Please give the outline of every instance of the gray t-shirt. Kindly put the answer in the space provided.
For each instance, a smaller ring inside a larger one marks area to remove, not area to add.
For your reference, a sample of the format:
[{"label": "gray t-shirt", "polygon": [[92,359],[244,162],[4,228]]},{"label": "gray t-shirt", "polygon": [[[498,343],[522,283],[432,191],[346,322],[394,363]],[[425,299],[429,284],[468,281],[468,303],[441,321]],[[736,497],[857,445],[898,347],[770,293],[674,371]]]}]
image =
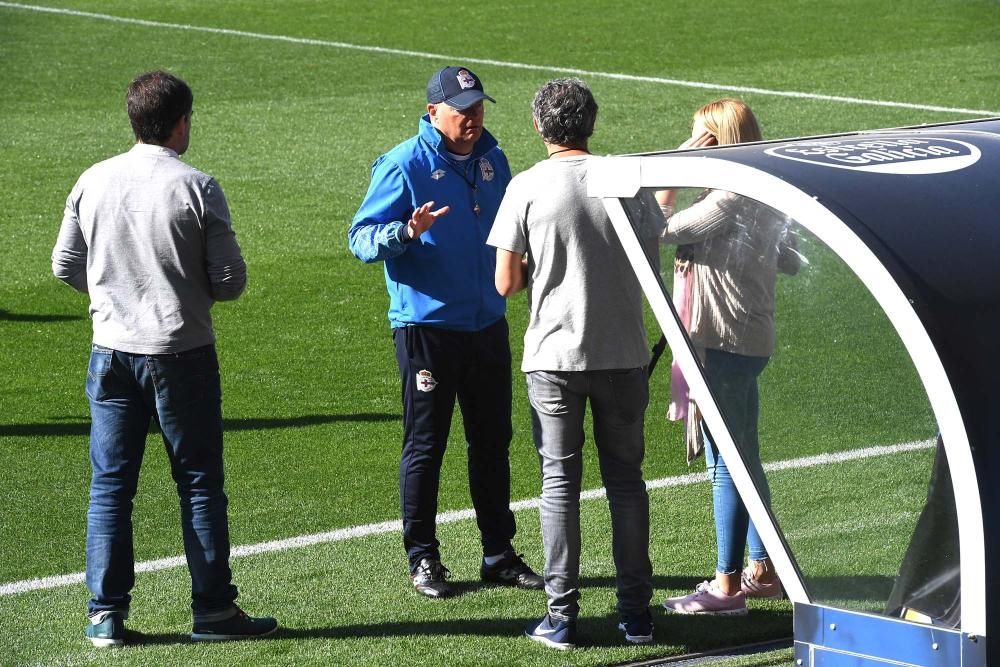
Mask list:
[{"label": "gray t-shirt", "polygon": [[130,151],[97,164],[84,172],[68,197],[57,242],[52,255],[54,275],[90,296],[94,343],[112,349],[139,354],[178,353],[215,342],[210,309],[215,301],[237,299],[246,286],[246,266],[236,241],[225,196],[215,180],[181,161],[173,150],[156,145],[136,144]]},{"label": "gray t-shirt", "polygon": [[[545,160],[512,178],[487,241],[488,245],[528,256],[530,321],[524,337],[523,371],[579,371],[636,368],[649,363],[649,350],[644,327],[640,286],[600,199],[586,196],[587,157]],[[655,205],[650,207],[662,226],[659,210]],[[656,225],[647,236],[655,237],[659,230]]]}]

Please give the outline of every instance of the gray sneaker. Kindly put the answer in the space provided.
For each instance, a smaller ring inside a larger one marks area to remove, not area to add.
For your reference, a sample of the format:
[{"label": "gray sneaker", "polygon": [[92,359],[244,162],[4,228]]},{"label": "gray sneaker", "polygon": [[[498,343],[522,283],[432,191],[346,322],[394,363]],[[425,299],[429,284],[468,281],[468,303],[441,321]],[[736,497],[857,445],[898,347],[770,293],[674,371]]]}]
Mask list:
[{"label": "gray sneaker", "polygon": [[190,639],[194,641],[216,641],[248,639],[268,636],[274,633],[278,627],[276,619],[268,617],[255,618],[248,616],[240,607],[235,607],[236,614],[222,620],[205,622],[194,622]]},{"label": "gray sneaker", "polygon": [[416,569],[411,575],[411,580],[416,591],[430,598],[443,598],[452,595],[453,591],[446,581],[451,575],[450,571],[437,559],[425,558],[420,560]]},{"label": "gray sneaker", "polygon": [[639,613],[622,615],[618,627],[619,630],[624,632],[625,642],[633,644],[643,644],[652,642],[653,638],[653,624],[651,615],[648,608]]},{"label": "gray sneaker", "polygon": [[90,622],[85,629],[85,635],[95,647],[118,647],[124,645],[126,632],[124,620],[125,614],[113,611],[101,611],[89,617]]},{"label": "gray sneaker", "polygon": [[522,555],[510,550],[504,554],[503,559],[492,565],[487,565],[484,560],[481,566],[480,574],[482,581],[501,584],[525,589],[540,590],[544,588],[544,579],[533,571],[523,559]]},{"label": "gray sneaker", "polygon": [[548,613],[540,620],[529,624],[525,631],[527,637],[546,646],[560,650],[568,650],[576,647],[576,620],[555,620]]}]

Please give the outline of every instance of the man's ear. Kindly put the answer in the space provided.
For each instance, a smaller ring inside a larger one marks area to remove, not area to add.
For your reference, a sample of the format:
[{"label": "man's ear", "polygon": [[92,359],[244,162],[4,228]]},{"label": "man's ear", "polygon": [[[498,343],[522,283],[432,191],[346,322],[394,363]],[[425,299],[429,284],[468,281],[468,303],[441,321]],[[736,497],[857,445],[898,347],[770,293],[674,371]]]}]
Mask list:
[{"label": "man's ear", "polygon": [[537,133],[541,134],[541,132],[537,118],[534,116],[532,116],[533,127]]},{"label": "man's ear", "polygon": [[185,129],[184,124],[188,122],[188,116],[185,114],[178,118],[173,127],[166,143],[173,145],[183,136]]},{"label": "man's ear", "polygon": [[183,154],[187,150],[190,140],[190,129],[191,117],[190,113],[181,116],[175,123],[168,138],[161,145],[175,151],[179,154]]},{"label": "man's ear", "polygon": [[427,106],[427,111],[432,121],[436,118],[436,114],[437,106],[436,104],[428,103]]}]

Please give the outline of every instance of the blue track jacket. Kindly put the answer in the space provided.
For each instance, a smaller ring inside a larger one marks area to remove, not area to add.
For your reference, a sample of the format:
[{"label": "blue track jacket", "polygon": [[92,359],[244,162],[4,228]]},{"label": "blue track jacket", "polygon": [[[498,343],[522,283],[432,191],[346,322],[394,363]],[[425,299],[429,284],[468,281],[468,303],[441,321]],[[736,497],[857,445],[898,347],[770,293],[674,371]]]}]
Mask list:
[{"label": "blue track jacket", "polygon": [[[449,159],[442,137],[425,115],[420,121],[418,134],[378,158],[373,164],[370,187],[348,231],[348,243],[353,254],[367,263],[384,261],[385,278],[390,301],[388,316],[392,328],[414,325],[426,325],[461,331],[479,331],[505,316],[505,299],[495,291],[495,249],[485,244],[511,175],[508,162],[493,136],[484,129],[468,161],[459,163]],[[433,199],[435,209],[448,205],[451,209],[417,239],[404,245],[399,236],[416,207]],[[476,200],[481,208],[478,217],[473,211]]]}]

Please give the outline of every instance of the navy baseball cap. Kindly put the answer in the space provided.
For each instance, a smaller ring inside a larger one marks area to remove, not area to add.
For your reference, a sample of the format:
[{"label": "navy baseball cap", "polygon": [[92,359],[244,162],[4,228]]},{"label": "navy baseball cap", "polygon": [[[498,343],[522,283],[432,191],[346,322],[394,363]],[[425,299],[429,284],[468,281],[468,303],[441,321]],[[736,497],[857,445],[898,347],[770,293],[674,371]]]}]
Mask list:
[{"label": "navy baseball cap", "polygon": [[427,93],[428,103],[435,104],[443,102],[458,110],[465,110],[481,100],[485,99],[495,103],[493,98],[485,94],[481,81],[468,68],[456,67],[445,67],[433,74],[428,82]]}]

